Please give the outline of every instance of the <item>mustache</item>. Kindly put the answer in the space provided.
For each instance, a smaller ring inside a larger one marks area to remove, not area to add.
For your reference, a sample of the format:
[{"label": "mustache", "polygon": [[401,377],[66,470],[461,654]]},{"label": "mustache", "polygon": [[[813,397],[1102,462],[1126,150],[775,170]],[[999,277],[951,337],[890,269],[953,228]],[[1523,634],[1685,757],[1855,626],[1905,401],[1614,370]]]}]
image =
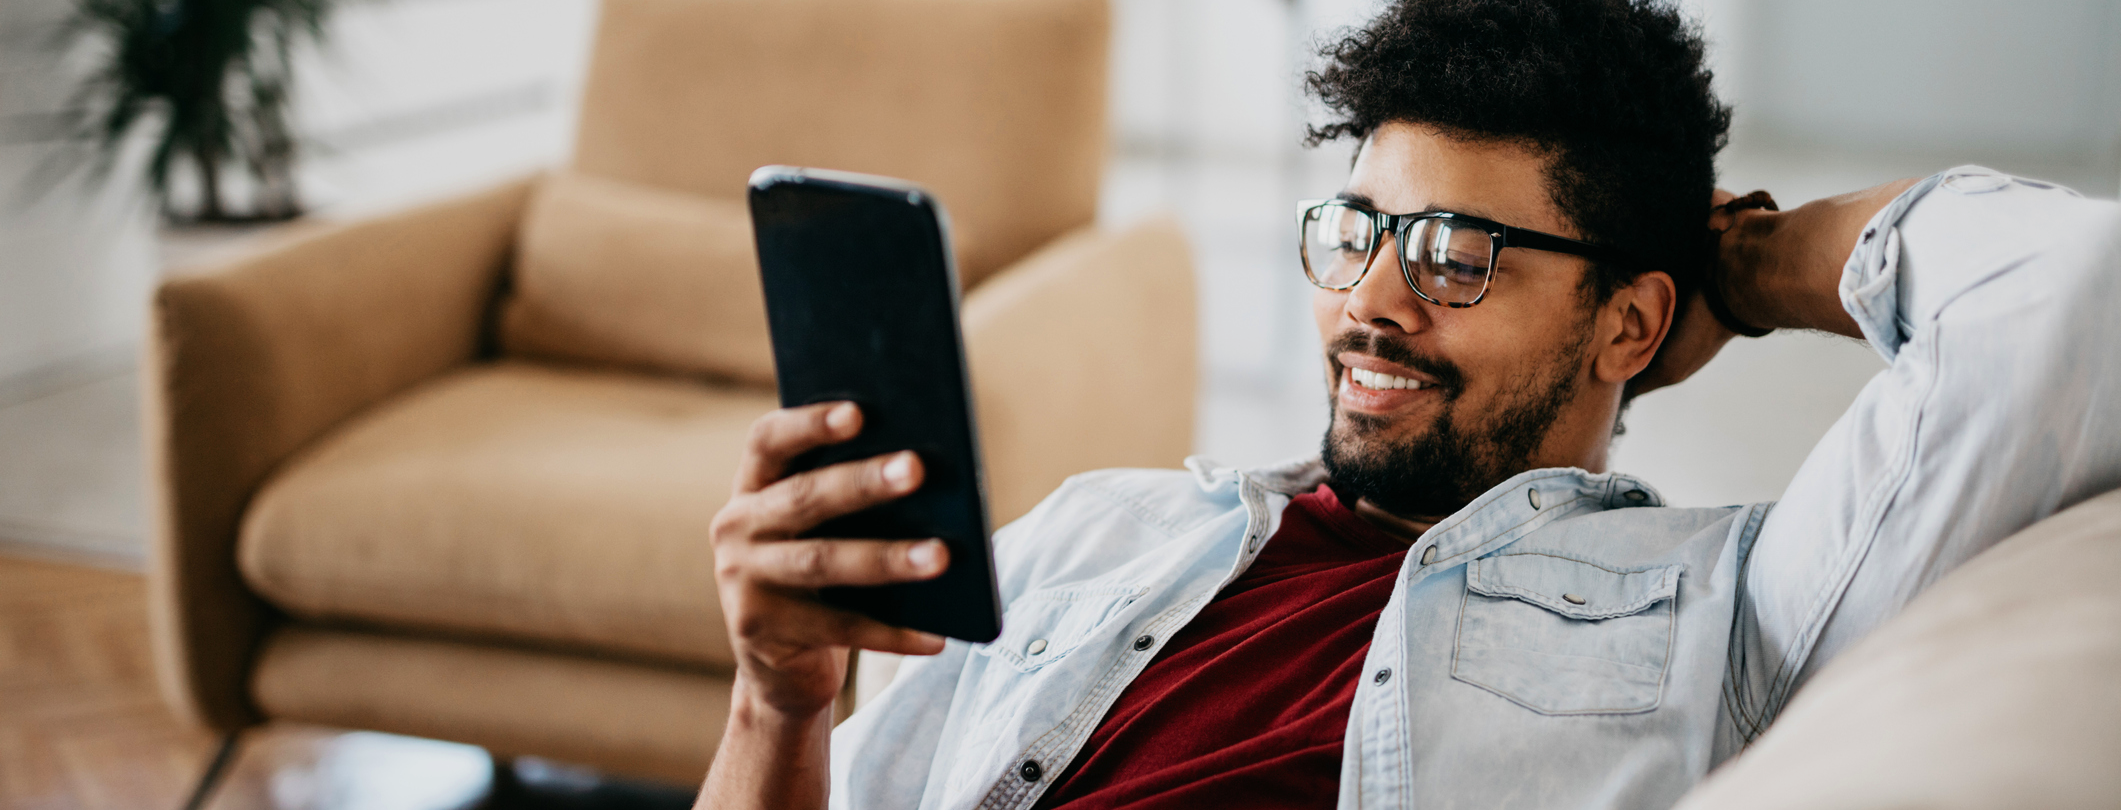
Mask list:
[{"label": "mustache", "polygon": [[1379,333],[1358,329],[1350,329],[1337,334],[1326,347],[1327,359],[1338,377],[1343,365],[1337,359],[1342,352],[1365,354],[1418,371],[1433,378],[1448,392],[1454,393],[1463,389],[1465,375],[1457,365],[1443,358],[1421,352]]}]

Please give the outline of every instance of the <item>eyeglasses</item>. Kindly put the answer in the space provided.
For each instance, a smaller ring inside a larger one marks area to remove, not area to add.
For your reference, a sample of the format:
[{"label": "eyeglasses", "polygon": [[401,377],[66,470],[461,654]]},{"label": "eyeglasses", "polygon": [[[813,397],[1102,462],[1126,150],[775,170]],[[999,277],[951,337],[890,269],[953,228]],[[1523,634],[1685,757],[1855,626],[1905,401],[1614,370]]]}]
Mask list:
[{"label": "eyeglasses", "polygon": [[1334,291],[1354,288],[1366,275],[1387,232],[1394,235],[1402,277],[1419,297],[1437,305],[1458,308],[1474,306],[1484,298],[1492,280],[1495,259],[1503,249],[1512,247],[1565,253],[1600,260],[1619,259],[1621,251],[1607,246],[1511,226],[1481,218],[1448,212],[1384,214],[1347,199],[1306,200],[1298,203],[1302,259],[1307,277],[1316,286]]}]

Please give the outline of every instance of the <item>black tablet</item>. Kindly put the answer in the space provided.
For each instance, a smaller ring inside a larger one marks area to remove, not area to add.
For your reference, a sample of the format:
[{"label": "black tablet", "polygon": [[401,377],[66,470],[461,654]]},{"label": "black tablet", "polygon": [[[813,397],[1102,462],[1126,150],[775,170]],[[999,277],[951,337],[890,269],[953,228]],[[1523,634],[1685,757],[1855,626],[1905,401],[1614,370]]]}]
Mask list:
[{"label": "black tablet", "polygon": [[912,184],[889,178],[818,169],[768,165],[750,176],[749,197],[782,405],[791,407],[836,400],[855,401],[864,411],[863,431],[855,439],[800,456],[790,473],[907,449],[917,452],[927,470],[923,487],[898,501],[822,524],[807,535],[812,537],[863,539],[940,538],[950,548],[950,567],[937,579],[917,583],[824,589],[823,600],[888,623],[981,643],[999,636],[1001,622],[977,436],[958,318],[959,291],[944,213],[931,194]]}]

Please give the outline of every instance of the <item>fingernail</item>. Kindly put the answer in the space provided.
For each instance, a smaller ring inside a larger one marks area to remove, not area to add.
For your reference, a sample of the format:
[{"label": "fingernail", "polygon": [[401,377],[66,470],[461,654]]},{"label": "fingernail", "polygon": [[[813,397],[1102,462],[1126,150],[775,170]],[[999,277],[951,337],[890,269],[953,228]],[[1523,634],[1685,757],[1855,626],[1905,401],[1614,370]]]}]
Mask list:
[{"label": "fingernail", "polygon": [[946,640],[941,636],[920,631],[916,631],[918,637],[924,642],[932,646],[940,647],[946,645]]},{"label": "fingernail", "polygon": [[882,473],[886,481],[895,489],[903,489],[910,484],[912,476],[912,462],[911,455],[903,453],[884,464]]},{"label": "fingernail", "polygon": [[856,407],[850,403],[842,403],[829,410],[826,419],[828,427],[836,434],[844,434],[854,429],[857,417]]},{"label": "fingernail", "polygon": [[910,566],[917,571],[924,572],[932,571],[938,567],[940,555],[937,542],[923,542],[910,547],[907,553],[907,560]]}]

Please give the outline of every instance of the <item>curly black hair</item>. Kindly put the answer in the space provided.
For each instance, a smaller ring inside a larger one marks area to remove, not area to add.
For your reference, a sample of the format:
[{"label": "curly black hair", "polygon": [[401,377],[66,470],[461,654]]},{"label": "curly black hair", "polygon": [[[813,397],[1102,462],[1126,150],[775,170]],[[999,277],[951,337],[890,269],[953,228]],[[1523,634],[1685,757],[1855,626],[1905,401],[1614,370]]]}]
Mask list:
[{"label": "curly black hair", "polygon": [[1715,155],[1726,145],[1732,111],[1714,97],[1700,33],[1669,4],[1652,0],[1398,0],[1373,21],[1322,49],[1327,65],[1306,75],[1306,85],[1336,118],[1309,130],[1308,146],[1344,137],[1365,138],[1387,122],[1426,124],[1454,137],[1523,142],[1550,156],[1547,174],[1553,200],[1588,239],[1620,247],[1629,259],[1599,263],[1586,280],[1585,292],[1601,303],[1642,272],[1659,269],[1671,275],[1684,300],[1699,283],[1707,208],[1715,179]]}]

